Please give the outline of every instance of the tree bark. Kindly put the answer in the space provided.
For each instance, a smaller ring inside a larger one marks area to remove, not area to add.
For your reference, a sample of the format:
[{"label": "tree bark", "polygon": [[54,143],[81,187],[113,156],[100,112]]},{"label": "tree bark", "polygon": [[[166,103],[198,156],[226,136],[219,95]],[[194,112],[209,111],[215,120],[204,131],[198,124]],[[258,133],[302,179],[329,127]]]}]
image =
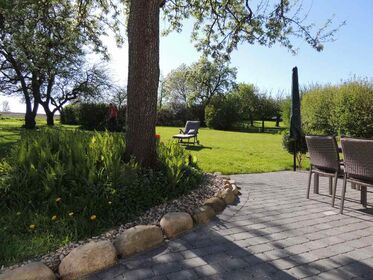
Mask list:
[{"label": "tree bark", "polygon": [[265,123],[264,125],[265,121],[263,117],[262,120],[262,131],[260,132],[264,133],[265,125]]},{"label": "tree bark", "polygon": [[159,5],[159,0],[131,0],[128,27],[129,58],[127,123],[126,136],[126,145],[125,158],[129,161],[132,157],[144,167],[154,167],[157,161],[156,148],[155,133],[157,102],[158,84],[160,72],[159,67],[159,14],[160,10]]},{"label": "tree bark", "polygon": [[252,113],[249,113],[250,126],[253,127],[254,126],[254,122],[253,115]]},{"label": "tree bark", "polygon": [[34,100],[34,104],[32,109],[31,103],[31,99],[30,98],[26,98],[26,108],[25,119],[25,123],[24,127],[27,129],[35,129],[36,125],[36,121],[35,120],[37,113],[39,104]]},{"label": "tree bark", "polygon": [[47,125],[50,126],[54,126],[54,113],[49,110],[45,110],[45,107],[44,109],[46,113],[47,121]]},{"label": "tree bark", "polygon": [[276,127],[279,127],[280,121],[280,116],[276,116]]}]

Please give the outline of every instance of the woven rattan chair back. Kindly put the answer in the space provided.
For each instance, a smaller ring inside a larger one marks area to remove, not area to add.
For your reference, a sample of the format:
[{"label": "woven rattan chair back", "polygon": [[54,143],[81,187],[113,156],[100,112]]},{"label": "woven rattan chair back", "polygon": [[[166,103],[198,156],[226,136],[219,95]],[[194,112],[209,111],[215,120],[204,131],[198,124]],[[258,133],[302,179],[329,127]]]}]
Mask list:
[{"label": "woven rattan chair back", "polygon": [[373,140],[360,139],[346,138],[342,138],[341,141],[342,149],[344,157],[345,171],[348,176],[354,178],[368,181],[373,182]]},{"label": "woven rattan chair back", "polygon": [[339,159],[338,146],[335,137],[331,136],[306,136],[306,141],[310,157],[311,165],[321,170],[328,172],[337,172],[340,166]]}]

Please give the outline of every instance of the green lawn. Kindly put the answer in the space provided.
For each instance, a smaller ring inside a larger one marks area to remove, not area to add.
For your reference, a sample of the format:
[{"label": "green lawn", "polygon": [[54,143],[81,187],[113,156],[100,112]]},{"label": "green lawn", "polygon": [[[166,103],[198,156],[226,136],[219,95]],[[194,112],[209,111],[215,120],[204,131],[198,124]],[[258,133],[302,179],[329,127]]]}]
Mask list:
[{"label": "green lawn", "polygon": [[[275,171],[282,170],[288,170],[292,168],[292,156],[283,150],[281,142],[283,137],[277,133],[254,133],[221,131],[202,128],[199,135],[200,145],[186,147],[191,153],[197,157],[200,167],[207,172],[214,172],[218,171],[224,174],[250,173]],[[4,156],[12,144],[14,144],[19,137],[23,120],[22,118],[0,118],[0,158]],[[180,129],[175,127],[157,127],[157,133],[161,135],[161,141],[167,141],[172,140],[172,135],[177,134]],[[44,118],[38,118],[37,121],[38,126],[44,126],[46,123]],[[75,126],[63,126],[72,130]],[[266,123],[266,127],[270,127],[272,123]]]},{"label": "green lawn", "polygon": [[[199,135],[200,145],[194,145],[184,147],[197,157],[200,167],[207,172],[212,172],[219,171],[225,174],[267,172],[274,171],[292,169],[292,156],[283,150],[281,143],[282,139],[281,135],[277,133],[263,133],[229,132],[202,128]],[[0,242],[0,254],[3,258],[8,260],[7,264],[19,261],[30,256],[41,254],[58,247],[62,244],[68,243],[68,239],[61,239],[45,231],[42,237],[38,235],[21,234],[16,236],[9,236],[2,238],[4,242]],[[0,118],[0,159],[6,155],[11,146],[16,144],[22,131],[21,127],[23,122],[22,118]],[[161,135],[161,141],[173,141],[172,136],[178,133],[179,128],[173,127],[157,127],[157,133]],[[37,122],[39,128],[47,124],[44,119],[38,117]],[[5,215],[4,220],[7,225],[11,223],[13,216],[9,218]],[[76,129],[76,126],[62,126],[66,129]]]},{"label": "green lawn", "polygon": [[[200,145],[186,147],[192,154],[197,156],[200,167],[207,172],[213,172],[218,171],[224,174],[251,173],[276,171],[281,170],[287,170],[292,168],[292,156],[282,149],[282,136],[279,134],[253,133],[233,132],[221,131],[202,128],[199,134]],[[167,141],[171,139],[173,135],[178,133],[179,128],[171,127],[157,127],[157,133],[161,135],[161,141]]]}]

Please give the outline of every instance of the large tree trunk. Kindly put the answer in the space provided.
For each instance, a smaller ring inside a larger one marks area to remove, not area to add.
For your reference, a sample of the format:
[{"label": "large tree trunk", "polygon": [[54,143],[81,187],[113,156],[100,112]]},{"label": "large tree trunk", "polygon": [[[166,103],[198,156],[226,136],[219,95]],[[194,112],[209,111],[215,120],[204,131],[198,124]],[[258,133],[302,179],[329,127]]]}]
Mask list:
[{"label": "large tree trunk", "polygon": [[27,129],[35,129],[36,125],[36,121],[35,120],[37,113],[39,104],[34,100],[34,104],[32,109],[31,103],[31,99],[28,97],[29,98],[25,98],[26,102],[25,124],[24,127]]},{"label": "large tree trunk", "polygon": [[44,109],[46,113],[47,121],[47,125],[50,126],[54,126],[54,113],[49,110],[50,109],[46,110],[44,107]]},{"label": "large tree trunk", "polygon": [[158,85],[160,72],[159,69],[159,22],[160,0],[131,0],[128,27],[129,58],[127,123],[126,138],[126,149],[125,156],[128,161],[132,157],[143,166],[148,167],[154,167],[157,159],[156,150],[155,132],[157,101]]}]

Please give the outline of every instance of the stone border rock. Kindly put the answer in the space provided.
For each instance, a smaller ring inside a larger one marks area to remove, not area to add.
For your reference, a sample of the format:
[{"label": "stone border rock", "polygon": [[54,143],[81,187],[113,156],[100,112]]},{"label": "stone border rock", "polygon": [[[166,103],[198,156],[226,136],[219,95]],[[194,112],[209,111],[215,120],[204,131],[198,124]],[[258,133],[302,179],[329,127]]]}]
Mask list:
[{"label": "stone border rock", "polygon": [[[118,256],[124,258],[158,246],[163,243],[165,239],[171,239],[192,229],[195,225],[206,224],[216,216],[216,213],[223,211],[226,205],[233,204],[240,194],[234,180],[230,180],[229,177],[223,177],[224,186],[224,190],[216,193],[215,196],[205,201],[204,205],[194,210],[192,217],[189,213],[183,212],[170,212],[165,214],[162,218],[159,226],[155,225],[138,225],[125,230],[122,234],[118,235],[113,242],[107,241],[92,241],[74,249],[66,256],[62,260],[58,268],[59,276],[62,280],[69,280],[88,276],[93,273],[110,267],[116,264]],[[7,272],[0,274],[0,280],[25,279],[40,279],[41,275],[45,275],[44,279],[55,279],[53,271],[41,262],[34,262]],[[30,278],[33,275],[38,278]]]}]

